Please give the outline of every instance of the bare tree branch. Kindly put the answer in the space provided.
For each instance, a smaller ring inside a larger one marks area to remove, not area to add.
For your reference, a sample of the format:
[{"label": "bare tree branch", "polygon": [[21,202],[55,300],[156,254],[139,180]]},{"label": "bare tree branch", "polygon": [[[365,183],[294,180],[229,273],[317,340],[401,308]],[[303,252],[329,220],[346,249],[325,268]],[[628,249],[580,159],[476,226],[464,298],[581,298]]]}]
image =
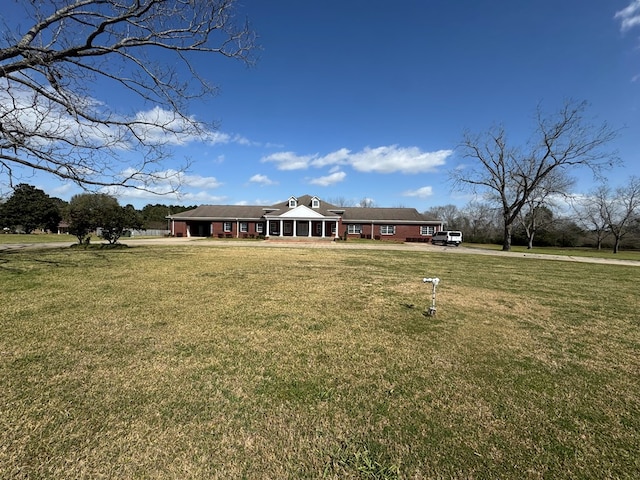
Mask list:
[{"label": "bare tree branch", "polygon": [[488,200],[495,202],[501,206],[504,228],[503,250],[510,250],[512,226],[526,202],[543,186],[545,181],[557,172],[567,174],[576,168],[585,167],[598,174],[605,168],[612,166],[618,161],[614,154],[605,150],[605,146],[617,135],[606,123],[595,127],[585,119],[586,102],[577,103],[569,101],[555,114],[547,116],[538,108],[536,115],[536,125],[531,140],[523,147],[510,147],[504,127],[496,127],[481,135],[464,134],[460,147],[464,158],[472,162],[451,172],[451,177],[456,187],[484,194]]},{"label": "bare tree branch", "polygon": [[[234,15],[235,0],[41,0],[23,2],[27,14],[33,21],[26,31],[21,31],[18,22],[6,17],[0,44],[0,170],[11,182],[19,167],[46,172],[86,187],[119,186],[148,189],[160,182],[169,186],[169,192],[178,187],[179,171],[162,171],[162,164],[169,156],[171,146],[206,136],[216,125],[204,125],[186,112],[192,99],[215,94],[217,90],[199,74],[196,65],[215,56],[251,63],[255,37],[245,22],[237,21]],[[116,112],[99,100],[96,84],[138,97],[147,110],[143,113]]]}]

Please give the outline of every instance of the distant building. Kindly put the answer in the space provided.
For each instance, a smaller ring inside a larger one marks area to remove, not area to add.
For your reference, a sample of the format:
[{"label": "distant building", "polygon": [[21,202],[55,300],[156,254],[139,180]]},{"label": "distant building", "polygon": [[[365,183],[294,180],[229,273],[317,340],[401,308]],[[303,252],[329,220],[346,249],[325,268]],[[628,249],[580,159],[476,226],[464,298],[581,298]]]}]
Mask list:
[{"label": "distant building", "polygon": [[222,205],[204,205],[191,210],[168,216],[171,227],[171,235],[193,237],[248,238],[262,237],[267,238],[307,238],[311,239],[364,238],[383,240],[422,241],[429,241],[432,235],[443,228],[443,221],[428,219],[413,208],[385,208],[339,207],[328,203],[315,196],[304,195],[300,197],[291,196],[287,201],[269,206]]}]

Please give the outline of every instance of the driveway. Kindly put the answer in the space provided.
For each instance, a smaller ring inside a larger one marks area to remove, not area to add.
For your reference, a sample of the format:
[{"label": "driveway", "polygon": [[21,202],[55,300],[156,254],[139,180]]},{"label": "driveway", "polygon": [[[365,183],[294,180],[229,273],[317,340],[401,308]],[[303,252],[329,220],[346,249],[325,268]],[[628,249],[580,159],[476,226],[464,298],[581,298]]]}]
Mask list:
[{"label": "driveway", "polygon": [[[375,242],[371,243],[349,242],[290,240],[245,241],[239,240],[209,240],[199,237],[159,237],[157,238],[126,238],[121,242],[131,246],[144,245],[178,245],[188,243],[195,246],[219,246],[224,245],[240,247],[279,248],[319,248],[342,249],[383,249],[390,250],[436,252],[445,253],[485,255],[509,257],[516,257],[584,263],[635,266],[640,268],[640,261],[571,256],[567,255],[554,255],[534,253],[507,252],[492,250],[487,250],[462,246],[457,247],[437,246],[426,243],[397,243]],[[22,244],[8,244],[0,245],[0,252],[10,250],[34,250],[46,248],[64,248],[69,247],[77,242],[52,242],[50,243]]]}]

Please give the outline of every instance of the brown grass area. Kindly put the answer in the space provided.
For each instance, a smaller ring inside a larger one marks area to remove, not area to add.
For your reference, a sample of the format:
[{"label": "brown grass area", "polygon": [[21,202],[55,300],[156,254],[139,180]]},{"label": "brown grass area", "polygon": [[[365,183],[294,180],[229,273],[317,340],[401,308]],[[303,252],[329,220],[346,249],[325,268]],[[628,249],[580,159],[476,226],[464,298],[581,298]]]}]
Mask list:
[{"label": "brown grass area", "polygon": [[[142,247],[109,252],[61,251],[11,254],[2,265],[0,280],[3,311],[0,368],[0,477],[9,478],[573,478],[630,477],[638,465],[637,447],[639,443],[638,328],[633,268],[561,264],[532,260],[356,250],[212,247]],[[435,318],[423,315],[431,300],[430,286],[421,283],[423,275],[440,275]],[[598,292],[609,287],[611,304],[603,310]]]}]

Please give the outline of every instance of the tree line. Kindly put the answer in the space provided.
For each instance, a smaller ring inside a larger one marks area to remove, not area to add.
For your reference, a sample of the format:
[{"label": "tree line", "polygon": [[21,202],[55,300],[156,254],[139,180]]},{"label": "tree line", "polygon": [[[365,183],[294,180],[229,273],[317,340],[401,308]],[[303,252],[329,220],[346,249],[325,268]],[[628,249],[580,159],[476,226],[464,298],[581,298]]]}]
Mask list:
[{"label": "tree line", "polygon": [[77,237],[79,243],[85,243],[92,232],[99,230],[101,238],[115,244],[127,230],[138,229],[167,229],[167,215],[195,208],[195,206],[149,204],[138,211],[131,203],[121,207],[116,198],[106,194],[96,193],[84,193],[73,196],[69,202],[48,195],[42,190],[27,184],[19,184],[5,201],[0,201],[0,225],[4,233],[21,232],[29,234],[37,230],[56,232],[62,224],[67,232]]},{"label": "tree line", "polygon": [[[517,245],[538,246],[612,248],[615,253],[621,248],[640,249],[640,179],[632,176],[626,185],[613,189],[604,182],[586,195],[555,197],[548,195],[525,203],[512,227],[512,242]],[[75,235],[80,243],[86,242],[90,233],[99,229],[101,237],[114,244],[129,229],[167,229],[167,215],[193,209],[197,206],[148,204],[138,211],[133,205],[120,206],[116,198],[103,194],[87,193],[76,195],[68,202],[48,195],[42,190],[27,184],[20,184],[5,201],[0,201],[0,224],[4,232],[18,232],[31,233],[37,230],[56,232],[62,221],[68,233]],[[500,206],[490,202],[471,202],[462,208],[451,204],[432,207],[424,212],[425,216],[443,221],[447,229],[463,231],[467,242],[500,244],[503,240],[504,220]]]},{"label": "tree line", "polygon": [[[526,202],[512,223],[510,242],[515,245],[523,245],[530,249],[535,246],[568,247],[589,247],[597,249],[610,248],[616,254],[621,248],[640,249],[640,178],[631,177],[625,185],[613,188],[604,182],[588,193],[583,195],[565,195],[537,197]],[[494,202],[481,202],[473,201],[460,208],[452,204],[433,207],[423,212],[426,216],[443,221],[447,229],[464,231],[465,242],[499,244],[504,242],[504,212],[500,205]]]}]

